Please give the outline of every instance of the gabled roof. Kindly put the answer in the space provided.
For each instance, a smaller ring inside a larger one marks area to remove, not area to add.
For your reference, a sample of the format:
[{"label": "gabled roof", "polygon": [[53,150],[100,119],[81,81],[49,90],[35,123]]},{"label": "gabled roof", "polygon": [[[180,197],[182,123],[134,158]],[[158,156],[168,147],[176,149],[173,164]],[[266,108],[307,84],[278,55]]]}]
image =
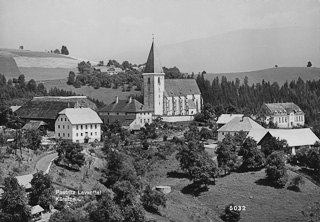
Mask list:
[{"label": "gabled roof", "polygon": [[279,114],[283,113],[284,114],[288,114],[292,112],[299,113],[303,114],[303,112],[300,108],[300,107],[295,104],[291,102],[287,103],[268,103],[264,104],[269,112],[272,114]]},{"label": "gabled roof", "polygon": [[158,55],[155,50],[154,42],[152,42],[152,44],[147,61],[145,68],[143,73],[164,73]]},{"label": "gabled roof", "polygon": [[95,111],[89,108],[67,108],[65,109],[58,114],[60,115],[65,114],[71,123],[72,124],[100,124],[103,122]]},{"label": "gabled roof", "polygon": [[264,136],[268,133],[268,129],[251,129],[247,136],[246,137],[246,138],[251,137],[257,142],[257,144],[261,141]]},{"label": "gabled roof", "polygon": [[217,121],[217,124],[225,124],[232,120],[233,118],[238,117],[243,117],[244,114],[221,114]]},{"label": "gabled roof", "polygon": [[28,189],[32,187],[31,184],[31,180],[33,179],[33,175],[31,174],[26,174],[28,175],[16,176],[17,182],[18,180],[19,185],[25,187],[25,189]]},{"label": "gabled roof", "polygon": [[249,117],[236,117],[234,118],[219,129],[218,130],[218,131],[227,132],[237,132],[242,131],[249,132],[253,129],[264,129],[264,128]]},{"label": "gabled roof", "polygon": [[138,101],[134,99],[132,99],[130,103],[130,100],[118,100],[118,102],[115,101],[101,109],[99,112],[124,112],[133,113],[146,112],[150,111],[142,104]]},{"label": "gabled roof", "polygon": [[169,97],[176,96],[185,96],[194,94],[194,95],[198,94],[202,94],[201,93],[195,79],[165,79],[164,84],[165,82],[165,96]]},{"label": "gabled roof", "polygon": [[14,112],[20,108],[22,106],[10,106],[10,108],[12,111],[13,112]]},{"label": "gabled roof", "polygon": [[31,208],[31,215],[33,215],[44,211],[44,210],[41,206],[37,205],[36,205],[32,207]]},{"label": "gabled roof", "polygon": [[97,109],[96,105],[92,102],[88,100],[86,96],[72,96],[64,97],[47,96],[43,97],[35,97],[31,100],[26,103],[16,111],[17,115],[21,118],[34,119],[50,119],[55,120],[58,115],[62,110],[66,108],[81,107],[87,107],[91,108],[95,110]]},{"label": "gabled roof", "polygon": [[315,141],[319,141],[319,138],[314,134],[310,128],[303,128],[299,129],[269,129],[268,133],[273,137],[278,138],[281,140],[286,140],[289,147],[308,145],[314,145]]},{"label": "gabled roof", "polygon": [[39,129],[39,127],[43,125],[48,125],[45,122],[41,121],[36,121],[32,120],[30,121],[23,126],[22,129],[27,130],[35,130]]}]

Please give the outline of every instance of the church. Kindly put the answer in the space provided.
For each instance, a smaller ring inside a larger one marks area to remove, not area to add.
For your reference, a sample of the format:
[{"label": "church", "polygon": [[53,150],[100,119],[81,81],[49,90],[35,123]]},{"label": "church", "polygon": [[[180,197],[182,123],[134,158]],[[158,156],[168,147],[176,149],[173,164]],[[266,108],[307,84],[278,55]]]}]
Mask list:
[{"label": "church", "polygon": [[193,120],[193,115],[201,112],[202,104],[202,99],[200,91],[195,79],[165,79],[165,74],[159,59],[156,55],[154,43],[153,41],[152,44],[143,75],[144,105],[153,112],[153,116],[161,116],[163,120],[169,122],[188,121]]},{"label": "church", "polygon": [[[163,121],[170,122],[188,121],[193,120],[194,115],[201,112],[202,104],[203,103],[200,91],[195,79],[165,79],[165,74],[163,70],[159,59],[155,51],[154,41],[153,41],[143,73],[143,87],[144,105],[135,100],[130,98],[127,100],[119,100],[117,97],[116,100],[99,111],[99,114],[105,123],[111,123],[117,120],[126,125],[131,129],[140,129],[146,122],[150,123],[154,119],[160,116]],[[131,106],[136,108],[128,111]],[[122,105],[120,106],[120,101]]]}]

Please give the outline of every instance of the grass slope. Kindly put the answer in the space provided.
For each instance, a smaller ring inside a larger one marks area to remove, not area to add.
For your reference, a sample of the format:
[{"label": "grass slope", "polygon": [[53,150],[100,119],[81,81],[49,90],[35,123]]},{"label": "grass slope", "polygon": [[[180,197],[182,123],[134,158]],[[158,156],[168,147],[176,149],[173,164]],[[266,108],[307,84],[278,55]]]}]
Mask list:
[{"label": "grass slope", "polygon": [[310,67],[312,68],[302,67],[280,67],[276,68],[271,68],[262,70],[246,72],[232,73],[207,74],[205,74],[205,78],[211,82],[214,78],[219,77],[220,81],[222,76],[226,76],[228,80],[234,80],[238,77],[242,84],[246,75],[248,78],[249,84],[257,83],[261,83],[263,79],[267,82],[274,83],[272,82],[277,81],[280,86],[286,82],[286,81],[290,82],[293,80],[297,80],[300,76],[304,81],[309,80],[320,80],[320,68]]},{"label": "grass slope", "polygon": [[10,57],[1,57],[0,55],[0,73],[6,77],[17,77],[21,74],[19,69],[14,59]]},{"label": "grass slope", "polygon": [[67,80],[68,79],[57,79],[59,80],[54,80],[42,81],[47,89],[48,90],[51,88],[57,87],[57,88],[65,90],[70,90],[76,93],[76,94],[88,96],[95,99],[101,100],[106,104],[108,104],[115,100],[115,96],[118,96],[120,100],[121,99],[127,99],[131,94],[136,95],[140,95],[142,91],[137,91],[133,90],[129,92],[125,91],[124,93],[121,88],[116,89],[108,88],[102,88],[102,87],[98,89],[97,90],[90,86],[83,86],[80,88],[76,88],[72,86],[66,84]]},{"label": "grass slope", "polygon": [[[320,199],[320,188],[306,179],[306,183],[300,187],[302,191],[296,192],[285,189],[276,189],[265,184],[265,170],[255,172],[241,173],[234,173],[225,177],[218,178],[215,185],[209,185],[209,191],[202,193],[197,197],[182,192],[185,187],[192,183],[187,179],[179,176],[173,177],[169,177],[167,173],[179,169],[179,163],[173,157],[167,160],[153,166],[152,171],[148,174],[148,178],[152,186],[161,185],[168,185],[172,187],[172,192],[166,195],[167,199],[167,207],[161,211],[163,216],[159,221],[182,221],[186,222],[191,221],[222,221],[219,217],[224,210],[225,206],[230,203],[246,207],[246,210],[241,212],[241,222],[267,222],[265,221],[280,222],[284,221],[291,222],[297,222],[306,221],[301,212]],[[291,171],[288,171],[290,179],[296,175]]]},{"label": "grass slope", "polygon": [[[21,73],[25,75],[27,81],[28,80],[33,79],[37,81],[50,80],[55,80],[65,78],[67,77],[70,71],[74,71],[76,73],[78,70],[75,68],[51,68],[31,67],[21,67],[18,69],[22,72]],[[11,78],[15,77],[16,79],[16,76],[12,76]]]}]

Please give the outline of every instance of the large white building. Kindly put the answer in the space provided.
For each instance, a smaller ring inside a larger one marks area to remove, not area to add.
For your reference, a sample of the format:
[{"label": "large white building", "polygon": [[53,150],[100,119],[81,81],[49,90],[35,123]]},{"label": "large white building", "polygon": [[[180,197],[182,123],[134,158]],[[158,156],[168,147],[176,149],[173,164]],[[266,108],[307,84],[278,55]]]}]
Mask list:
[{"label": "large white building", "polygon": [[81,143],[88,142],[92,142],[96,140],[101,141],[101,127],[102,121],[98,115],[95,111],[89,108],[66,108],[60,112],[55,122],[55,138],[59,138],[63,139],[72,140],[72,142],[77,142]]},{"label": "large white building", "polygon": [[151,110],[154,116],[161,116],[164,121],[183,121],[192,120],[194,115],[201,112],[202,102],[202,97],[198,85],[194,79],[165,79],[165,74],[163,71],[160,61],[155,55],[154,43],[153,42],[144,71],[143,75],[144,105],[150,110]]},{"label": "large white building", "polygon": [[291,128],[297,126],[303,126],[305,123],[305,116],[304,112],[300,109],[300,107],[295,104],[291,102],[289,103],[267,103],[263,104],[259,111],[257,116],[268,124],[269,122],[273,122],[275,124],[280,128]]}]

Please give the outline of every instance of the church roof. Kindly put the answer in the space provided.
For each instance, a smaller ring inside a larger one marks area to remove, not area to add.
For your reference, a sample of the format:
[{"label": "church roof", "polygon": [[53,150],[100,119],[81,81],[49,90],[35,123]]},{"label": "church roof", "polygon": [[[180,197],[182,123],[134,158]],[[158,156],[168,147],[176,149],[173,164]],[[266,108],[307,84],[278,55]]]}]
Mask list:
[{"label": "church roof", "polygon": [[201,93],[197,84],[195,80],[193,79],[165,79],[165,96],[169,97],[176,96],[185,96],[194,94],[194,95],[198,94],[202,94]]},{"label": "church roof", "polygon": [[164,73],[160,61],[159,57],[155,50],[154,42],[152,42],[152,44],[147,61],[146,65],[144,69],[144,73]]},{"label": "church roof", "polygon": [[148,112],[148,111],[145,106],[138,101],[134,99],[132,99],[131,102],[128,100],[118,100],[118,102],[114,101],[110,104],[98,111],[100,112],[129,112],[133,113],[144,112]]}]

